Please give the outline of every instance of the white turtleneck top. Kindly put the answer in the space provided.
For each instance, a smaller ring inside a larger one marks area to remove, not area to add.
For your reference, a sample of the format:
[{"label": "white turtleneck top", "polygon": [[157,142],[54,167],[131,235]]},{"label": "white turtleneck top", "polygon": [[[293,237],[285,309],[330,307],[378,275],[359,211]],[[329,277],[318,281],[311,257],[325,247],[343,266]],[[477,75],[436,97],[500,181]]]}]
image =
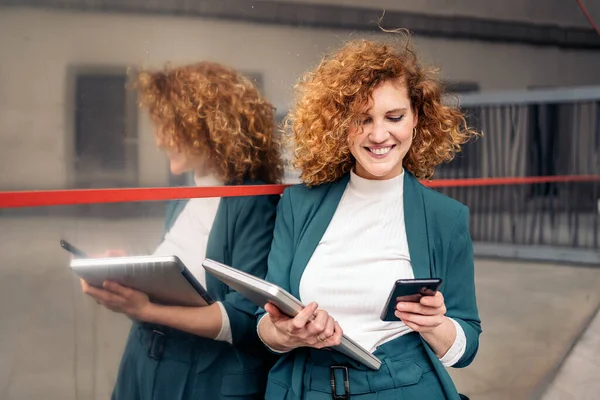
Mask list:
[{"label": "white turtleneck top", "polygon": [[[177,255],[190,271],[202,285],[206,288],[206,273],[201,264],[206,257],[206,252],[209,235],[219,206],[220,198],[195,198],[189,200],[159,246],[153,254],[158,255]],[[214,339],[232,343],[232,335],[228,315],[223,305],[219,301],[222,317],[222,325],[219,335]],[[194,177],[196,186],[222,186],[223,182],[211,175],[200,177]]]},{"label": "white turtleneck top", "polygon": [[[373,353],[378,346],[413,331],[404,322],[386,322],[380,320],[380,314],[396,279],[414,279],[407,240],[404,216],[403,187],[404,174],[388,180],[370,180],[362,178],[352,172],[349,183],[330,223],[306,267],[300,282],[301,301],[305,304],[315,301],[335,319],[339,322],[345,334]],[[444,366],[453,366],[465,352],[466,338],[463,330],[457,322],[451,319],[457,330],[455,342],[441,360]]]}]

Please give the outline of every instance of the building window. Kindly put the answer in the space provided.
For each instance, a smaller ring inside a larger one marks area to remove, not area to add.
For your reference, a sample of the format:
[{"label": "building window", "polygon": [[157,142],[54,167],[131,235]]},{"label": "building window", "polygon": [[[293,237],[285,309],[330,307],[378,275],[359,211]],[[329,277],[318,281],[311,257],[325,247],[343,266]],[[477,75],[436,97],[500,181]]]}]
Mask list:
[{"label": "building window", "polygon": [[136,120],[137,115],[135,102],[131,102],[132,95],[126,87],[127,77],[125,73],[80,72],[75,74],[74,147],[74,171],[76,187],[113,187],[132,186],[137,183],[137,143]]}]

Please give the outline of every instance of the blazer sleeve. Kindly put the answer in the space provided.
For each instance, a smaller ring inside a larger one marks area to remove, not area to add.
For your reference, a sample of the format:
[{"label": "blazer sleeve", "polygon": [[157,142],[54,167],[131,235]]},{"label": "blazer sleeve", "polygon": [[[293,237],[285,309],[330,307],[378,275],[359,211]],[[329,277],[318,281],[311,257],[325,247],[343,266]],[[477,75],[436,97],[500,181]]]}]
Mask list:
[{"label": "blazer sleeve", "polygon": [[[240,209],[234,224],[231,247],[231,265],[245,272],[261,278],[265,277],[267,270],[267,259],[273,235],[273,229],[275,221],[276,204],[279,196],[258,196],[243,199],[244,203]],[[221,302],[225,309],[229,318],[233,345],[251,342],[258,343],[255,314],[257,307],[252,303],[234,290],[229,290]]]},{"label": "blazer sleeve", "polygon": [[453,367],[460,368],[468,366],[474,358],[478,350],[479,344],[479,336],[482,331],[476,301],[474,274],[474,263],[472,243],[468,227],[469,209],[462,205],[457,214],[455,225],[450,238],[449,245],[444,294],[447,311],[446,315],[458,322],[463,329],[466,337],[466,348],[463,355]]},{"label": "blazer sleeve", "polygon": [[[294,253],[293,217],[290,191],[286,188],[278,205],[272,244],[268,259],[268,268],[266,280],[279,286],[290,293],[290,275]],[[257,310],[258,320],[266,313],[264,309],[260,308]]]}]

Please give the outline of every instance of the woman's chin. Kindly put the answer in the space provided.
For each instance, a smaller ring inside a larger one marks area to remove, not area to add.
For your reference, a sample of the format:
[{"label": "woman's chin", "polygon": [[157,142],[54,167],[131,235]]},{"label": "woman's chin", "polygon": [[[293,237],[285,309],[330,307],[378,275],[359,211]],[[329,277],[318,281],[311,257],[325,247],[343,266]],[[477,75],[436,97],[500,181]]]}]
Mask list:
[{"label": "woman's chin", "polygon": [[187,172],[188,170],[179,166],[171,166],[170,169],[171,173],[176,176],[181,175]]},{"label": "woman's chin", "polygon": [[382,165],[374,165],[367,168],[361,168],[363,173],[358,175],[366,175],[361,177],[376,180],[382,180],[394,178],[394,177],[399,175],[402,171],[402,169],[395,166],[394,167],[390,167]]}]

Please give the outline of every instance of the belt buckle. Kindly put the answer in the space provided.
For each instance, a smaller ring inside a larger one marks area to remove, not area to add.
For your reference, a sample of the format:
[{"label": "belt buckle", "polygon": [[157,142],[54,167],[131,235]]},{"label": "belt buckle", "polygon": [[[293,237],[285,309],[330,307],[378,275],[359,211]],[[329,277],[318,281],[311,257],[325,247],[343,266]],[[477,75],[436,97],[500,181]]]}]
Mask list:
[{"label": "belt buckle", "polygon": [[[164,346],[165,334],[158,330],[154,329],[152,332],[152,336],[150,340],[148,351],[148,355],[149,357],[159,361],[162,359],[162,354],[164,350]],[[156,349],[155,344],[157,347]]]},{"label": "belt buckle", "polygon": [[[349,400],[350,398],[349,377],[348,368],[345,366],[331,366],[330,369],[332,395],[332,400]],[[342,370],[344,378],[344,395],[338,395],[336,389],[336,381],[335,370]]]}]

